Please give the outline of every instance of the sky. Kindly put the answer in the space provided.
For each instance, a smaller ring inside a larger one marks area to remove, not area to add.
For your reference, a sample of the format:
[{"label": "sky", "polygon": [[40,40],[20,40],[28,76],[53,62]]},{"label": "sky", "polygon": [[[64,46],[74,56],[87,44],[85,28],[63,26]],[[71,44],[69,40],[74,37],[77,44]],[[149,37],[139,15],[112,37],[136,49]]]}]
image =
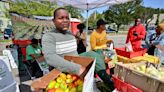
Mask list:
[{"label": "sky", "polygon": [[[143,6],[148,7],[156,8],[160,8],[164,9],[164,0],[143,0]],[[103,7],[91,10],[88,12],[88,16],[90,16],[90,14],[91,14],[95,11],[99,12],[100,13],[101,13],[109,8],[106,6],[104,7]],[[87,16],[87,12],[85,10],[82,14],[82,15],[86,20]]]}]

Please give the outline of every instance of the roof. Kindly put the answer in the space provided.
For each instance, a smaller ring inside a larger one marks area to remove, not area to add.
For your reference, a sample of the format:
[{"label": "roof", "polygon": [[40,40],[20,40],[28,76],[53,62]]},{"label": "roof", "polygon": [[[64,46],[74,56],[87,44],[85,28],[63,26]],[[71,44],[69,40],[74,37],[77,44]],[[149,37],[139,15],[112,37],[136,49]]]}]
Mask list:
[{"label": "roof", "polygon": [[[149,23],[151,24],[155,24],[157,19],[157,14],[154,14],[153,16],[153,20]],[[160,14],[159,17],[159,23],[163,21],[164,21],[164,14]]]},{"label": "roof", "polygon": [[129,1],[133,1],[131,0],[50,0],[52,1],[56,1],[58,4],[66,6],[66,5],[70,5],[74,7],[78,8],[82,10],[89,10],[104,6],[109,5],[119,4],[124,3]]},{"label": "roof", "polygon": [[81,22],[79,19],[75,18],[70,18],[70,21],[73,22]]},{"label": "roof", "polygon": [[52,20],[54,18],[51,16],[33,16],[34,18],[47,20]]}]

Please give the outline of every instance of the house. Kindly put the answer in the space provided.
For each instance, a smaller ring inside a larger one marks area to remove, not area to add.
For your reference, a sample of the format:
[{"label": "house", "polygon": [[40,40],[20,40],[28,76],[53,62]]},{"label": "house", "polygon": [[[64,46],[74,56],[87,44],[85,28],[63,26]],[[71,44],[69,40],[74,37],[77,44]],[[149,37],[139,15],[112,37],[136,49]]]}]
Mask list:
[{"label": "house", "polygon": [[[155,25],[157,20],[157,15],[159,14],[154,14],[153,17],[154,18],[150,21],[149,26],[154,26]],[[159,23],[164,22],[164,14],[160,14],[159,17]]]}]

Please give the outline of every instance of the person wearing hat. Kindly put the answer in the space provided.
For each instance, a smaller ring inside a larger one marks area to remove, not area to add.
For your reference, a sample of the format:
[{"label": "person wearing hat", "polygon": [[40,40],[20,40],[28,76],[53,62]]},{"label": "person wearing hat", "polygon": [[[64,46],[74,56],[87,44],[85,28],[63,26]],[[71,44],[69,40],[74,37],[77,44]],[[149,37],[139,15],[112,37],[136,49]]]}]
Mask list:
[{"label": "person wearing hat", "polygon": [[107,47],[107,44],[105,43],[109,43],[113,41],[111,40],[107,40],[106,27],[104,26],[108,23],[106,22],[102,19],[99,19],[96,24],[97,24],[97,27],[95,31],[93,32],[92,33],[90,37],[90,40],[91,50],[95,50],[102,49]]},{"label": "person wearing hat", "polygon": [[[113,58],[113,57],[117,57],[116,52],[113,50],[108,50],[109,47],[110,49],[110,44],[113,44],[113,41],[112,40],[108,40],[107,37],[105,24],[106,26],[107,22],[102,19],[99,19],[96,24],[97,26],[96,30],[93,32],[92,33],[90,37],[90,41],[91,49],[92,50],[103,56],[105,60],[104,60],[107,65],[110,66],[111,70],[110,68],[110,73],[113,74],[114,74],[114,69],[113,71],[114,67],[114,62],[118,61],[117,60],[117,58]],[[109,53],[112,53],[112,57],[108,55],[110,54]],[[107,52],[108,54],[104,54]]]},{"label": "person wearing hat", "polygon": [[133,26],[129,29],[126,41],[126,43],[129,43],[130,42],[132,46],[133,49],[141,48],[141,43],[144,38],[145,38],[146,34],[146,30],[144,26],[142,24],[140,19],[138,17],[136,20],[135,18],[135,22],[134,26]]},{"label": "person wearing hat", "polygon": [[156,47],[154,53],[155,56],[159,57],[160,61],[160,65],[164,65],[164,23],[162,23],[158,25],[156,29],[156,34],[159,36],[155,39],[157,40],[152,41],[152,45],[154,45]]}]

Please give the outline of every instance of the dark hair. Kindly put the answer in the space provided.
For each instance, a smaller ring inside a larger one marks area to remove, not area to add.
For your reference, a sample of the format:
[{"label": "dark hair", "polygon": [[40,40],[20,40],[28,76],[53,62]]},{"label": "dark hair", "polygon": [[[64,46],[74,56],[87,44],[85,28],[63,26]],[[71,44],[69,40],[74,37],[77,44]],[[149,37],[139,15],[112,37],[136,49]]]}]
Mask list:
[{"label": "dark hair", "polygon": [[58,8],[54,11],[53,15],[54,19],[55,19],[58,11],[61,10],[66,10],[67,11],[65,8],[61,7],[59,8]]},{"label": "dark hair", "polygon": [[97,28],[98,28],[102,25],[104,25],[108,23],[102,19],[99,19],[96,24],[97,24]]},{"label": "dark hair", "polygon": [[77,25],[77,27],[79,30],[83,30],[85,27],[84,23],[81,23]]},{"label": "dark hair", "polygon": [[38,44],[38,40],[34,38],[31,40],[32,45],[33,44]]}]

